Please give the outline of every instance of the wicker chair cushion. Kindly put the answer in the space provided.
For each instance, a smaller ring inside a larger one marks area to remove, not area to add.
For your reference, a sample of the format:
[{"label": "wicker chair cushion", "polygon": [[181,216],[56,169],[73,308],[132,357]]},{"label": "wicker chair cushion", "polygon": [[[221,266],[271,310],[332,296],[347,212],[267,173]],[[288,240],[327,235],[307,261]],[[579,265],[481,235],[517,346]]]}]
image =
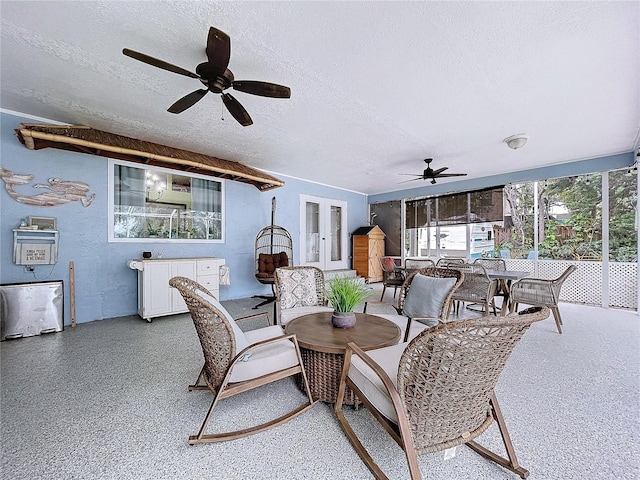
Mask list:
[{"label": "wicker chair cushion", "polygon": [[333,308],[325,306],[303,306],[299,307],[295,307],[288,309],[282,309],[280,312],[280,323],[283,327],[292,320],[301,316],[314,313],[325,312],[333,312]]},{"label": "wicker chair cushion", "polygon": [[[234,356],[248,346],[249,342],[244,332],[240,328],[237,323],[220,303],[217,299],[199,290],[198,289],[198,294],[206,301],[210,303],[222,313],[231,325],[234,333],[236,349]],[[251,354],[250,353],[245,355],[245,362]]]},{"label": "wicker chair cushion", "polygon": [[[230,378],[230,382],[236,382],[248,380],[277,371],[292,367],[298,364],[298,360],[294,344],[290,341],[283,341],[272,344],[258,347],[252,351],[248,360],[239,362],[234,365]],[[253,344],[263,340],[284,336],[284,333],[281,326],[277,325],[266,327],[246,332],[246,337],[250,344]]]},{"label": "wicker chair cushion", "polygon": [[442,278],[432,277],[420,274],[416,274],[413,280],[405,300],[402,313],[407,316],[412,318],[419,317],[429,317],[438,318],[442,311],[444,301],[456,282],[456,278]]},{"label": "wicker chair cushion", "polygon": [[260,278],[268,278],[272,277],[276,268],[288,266],[288,257],[286,252],[279,252],[281,253],[271,254],[260,253],[258,261],[258,271],[255,275]]},{"label": "wicker chair cushion", "polygon": [[385,272],[393,272],[396,267],[395,258],[385,257],[381,259],[381,264]]},{"label": "wicker chair cushion", "polygon": [[[376,408],[380,412],[391,421],[397,423],[398,419],[390,397],[381,380],[368,365],[367,365],[356,355],[352,355],[348,376],[361,391],[364,395]],[[400,343],[400,344],[368,351],[367,354],[382,368],[392,381],[397,389],[397,382],[398,366],[402,355],[408,344],[409,343]]]},{"label": "wicker chair cushion", "polygon": [[280,284],[280,305],[282,309],[288,309],[296,307],[322,305],[323,299],[319,299],[316,287],[316,274],[314,269],[297,268],[293,270],[284,269],[278,270],[278,277]]}]

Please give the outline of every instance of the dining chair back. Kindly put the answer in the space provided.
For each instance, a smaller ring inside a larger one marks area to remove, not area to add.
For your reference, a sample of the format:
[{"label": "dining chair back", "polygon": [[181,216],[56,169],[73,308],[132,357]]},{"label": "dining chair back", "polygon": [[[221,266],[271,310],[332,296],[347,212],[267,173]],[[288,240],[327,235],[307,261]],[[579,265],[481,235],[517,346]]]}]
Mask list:
[{"label": "dining chair back", "polygon": [[[462,263],[460,264],[451,265],[450,268],[458,270],[464,273],[464,280],[461,286],[454,293],[453,300],[460,303],[467,302],[482,304],[484,314],[488,316],[490,312],[489,306],[498,289],[498,281],[490,279],[486,272],[485,267],[479,264]],[[493,313],[497,314],[494,302],[493,307]]]},{"label": "dining chair back", "polygon": [[407,258],[404,265],[405,275],[412,271],[430,267],[436,267],[435,263],[432,259],[426,258]]}]

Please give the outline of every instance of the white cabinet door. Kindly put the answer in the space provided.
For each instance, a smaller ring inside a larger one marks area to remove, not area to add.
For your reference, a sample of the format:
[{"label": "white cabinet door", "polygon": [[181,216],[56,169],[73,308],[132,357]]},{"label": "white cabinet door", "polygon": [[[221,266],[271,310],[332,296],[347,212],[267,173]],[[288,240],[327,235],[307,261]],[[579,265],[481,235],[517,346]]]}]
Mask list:
[{"label": "white cabinet door", "polygon": [[[186,261],[171,261],[171,277],[167,278],[167,286],[170,278],[176,276],[182,276],[191,279],[196,279],[196,261],[192,260]],[[172,313],[179,313],[189,311],[181,295],[177,289],[170,288],[171,292],[172,308]]]},{"label": "white cabinet door", "polygon": [[146,262],[142,273],[143,281],[143,292],[142,311],[141,316],[146,319],[152,317],[170,314],[172,310],[172,297],[168,282],[171,276],[171,267],[169,262],[153,261],[155,262]]}]

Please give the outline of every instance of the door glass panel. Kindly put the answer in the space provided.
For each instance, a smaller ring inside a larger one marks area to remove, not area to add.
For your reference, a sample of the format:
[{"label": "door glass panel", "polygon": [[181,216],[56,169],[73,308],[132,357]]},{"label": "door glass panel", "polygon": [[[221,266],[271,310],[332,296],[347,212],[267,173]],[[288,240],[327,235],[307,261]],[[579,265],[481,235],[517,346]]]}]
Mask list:
[{"label": "door glass panel", "polygon": [[338,206],[332,205],[331,208],[331,217],[330,221],[331,227],[331,261],[338,261],[342,260],[342,208]]},{"label": "door glass panel", "polygon": [[306,202],[305,211],[306,209],[306,227],[305,231],[306,239],[306,245],[305,262],[320,262],[320,206],[318,203],[310,202]]}]

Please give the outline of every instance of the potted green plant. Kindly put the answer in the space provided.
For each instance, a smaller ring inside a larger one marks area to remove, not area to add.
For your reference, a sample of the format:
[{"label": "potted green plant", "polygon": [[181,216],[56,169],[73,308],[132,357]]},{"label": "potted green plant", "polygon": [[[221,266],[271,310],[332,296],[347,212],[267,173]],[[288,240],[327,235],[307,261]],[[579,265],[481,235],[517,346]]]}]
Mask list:
[{"label": "potted green plant", "polygon": [[332,317],[332,323],[335,327],[342,328],[350,328],[354,326],[356,322],[356,317],[353,309],[360,303],[370,296],[373,290],[365,283],[363,278],[359,277],[350,277],[338,276],[328,281],[325,295],[328,301],[334,310]]}]

